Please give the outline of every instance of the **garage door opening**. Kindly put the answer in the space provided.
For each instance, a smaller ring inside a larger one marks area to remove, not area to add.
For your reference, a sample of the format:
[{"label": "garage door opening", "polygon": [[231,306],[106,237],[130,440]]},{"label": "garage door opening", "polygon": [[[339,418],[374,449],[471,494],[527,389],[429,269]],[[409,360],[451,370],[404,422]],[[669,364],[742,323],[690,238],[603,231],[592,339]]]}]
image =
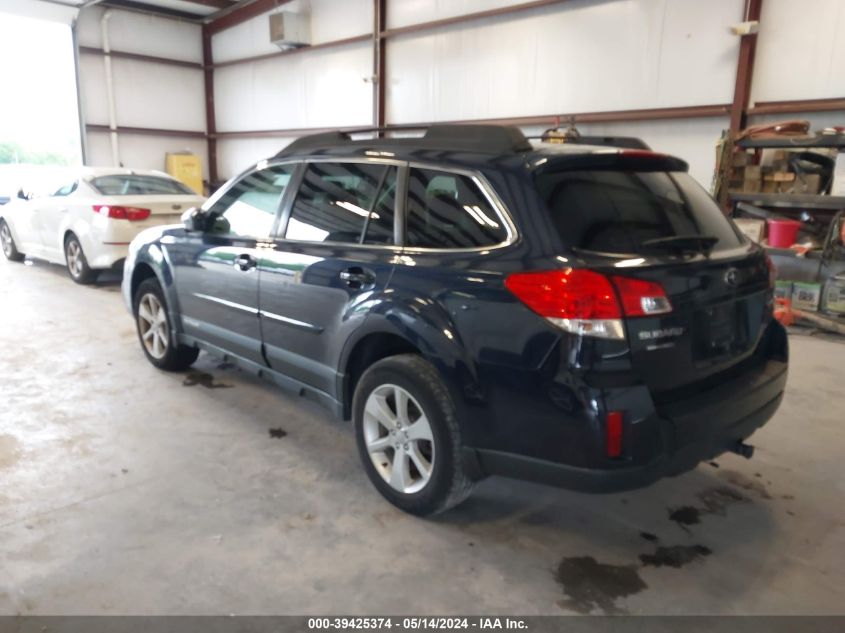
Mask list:
[{"label": "garage door opening", "polygon": [[[7,197],[9,188],[37,188],[37,181],[42,180],[41,174],[54,171],[57,166],[80,165],[82,161],[73,38],[70,27],[63,23],[0,13],[0,58],[6,60],[0,67],[0,83],[3,87],[4,97],[0,103],[0,196]],[[40,167],[31,170],[30,165]]]}]

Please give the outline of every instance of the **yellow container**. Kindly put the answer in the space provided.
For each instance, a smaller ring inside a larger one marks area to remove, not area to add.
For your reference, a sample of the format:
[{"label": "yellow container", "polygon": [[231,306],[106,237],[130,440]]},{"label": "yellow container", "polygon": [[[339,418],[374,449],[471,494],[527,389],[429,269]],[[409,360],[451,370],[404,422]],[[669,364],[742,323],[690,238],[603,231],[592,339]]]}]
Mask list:
[{"label": "yellow container", "polygon": [[188,153],[166,153],[166,172],[199,194],[203,196],[202,165],[201,160],[199,156]]}]

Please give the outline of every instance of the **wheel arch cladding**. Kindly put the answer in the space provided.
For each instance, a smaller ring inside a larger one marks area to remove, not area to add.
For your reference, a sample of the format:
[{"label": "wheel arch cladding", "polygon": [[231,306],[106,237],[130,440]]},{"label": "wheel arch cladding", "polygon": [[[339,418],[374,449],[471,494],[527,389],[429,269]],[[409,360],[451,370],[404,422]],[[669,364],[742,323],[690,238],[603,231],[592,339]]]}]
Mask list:
[{"label": "wheel arch cladding", "polygon": [[139,262],[134,268],[132,274],[130,286],[131,295],[130,296],[133,302],[134,302],[135,295],[141,283],[147,279],[153,278],[158,279],[157,275],[150,264],[146,262]]},{"label": "wheel arch cladding", "polygon": [[429,301],[425,304],[396,299],[383,303],[367,317],[365,325],[356,333],[356,337],[348,344],[340,364],[344,372],[342,390],[344,419],[351,417],[351,404],[355,388],[362,373],[375,362],[389,356],[404,353],[415,353],[431,363],[441,376],[459,408],[466,402],[483,402],[476,370],[446,310],[441,305]]},{"label": "wheel arch cladding", "polygon": [[422,355],[420,349],[404,337],[392,332],[382,330],[365,333],[352,343],[342,366],[344,370],[342,392],[343,418],[350,419],[352,414],[351,404],[355,389],[362,375],[368,367],[385,358],[404,353],[410,353]]}]

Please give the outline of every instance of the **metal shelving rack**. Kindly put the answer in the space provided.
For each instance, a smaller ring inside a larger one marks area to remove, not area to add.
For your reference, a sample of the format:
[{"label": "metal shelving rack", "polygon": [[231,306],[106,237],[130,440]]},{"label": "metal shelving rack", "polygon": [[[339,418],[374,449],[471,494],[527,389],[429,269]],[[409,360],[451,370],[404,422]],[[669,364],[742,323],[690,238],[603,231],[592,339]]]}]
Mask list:
[{"label": "metal shelving rack", "polygon": [[[795,217],[800,213],[808,211],[821,221],[829,222],[824,249],[811,251],[801,256],[791,249],[767,247],[767,251],[777,267],[779,278],[795,281],[822,283],[831,276],[845,273],[845,248],[836,245],[833,233],[837,228],[837,219],[845,209],[845,196],[835,196],[823,194],[757,193],[727,192],[732,214],[757,215],[750,212],[750,207],[758,208],[763,212],[767,211],[776,217]],[[845,152],[845,134],[802,137],[788,137],[757,139],[743,139],[735,143],[735,147],[756,150],[758,154],[765,149],[807,149],[836,148],[840,153]]]}]

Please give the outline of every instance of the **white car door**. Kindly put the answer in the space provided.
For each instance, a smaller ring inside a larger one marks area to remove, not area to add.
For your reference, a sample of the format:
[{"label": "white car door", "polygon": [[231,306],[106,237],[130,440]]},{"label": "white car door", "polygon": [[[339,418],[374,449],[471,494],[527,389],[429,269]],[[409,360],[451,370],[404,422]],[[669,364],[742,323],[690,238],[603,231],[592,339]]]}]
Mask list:
[{"label": "white car door", "polygon": [[19,251],[23,253],[37,256],[41,254],[40,235],[36,224],[34,210],[36,201],[17,198],[9,202],[3,209],[3,216],[11,228]]},{"label": "white car door", "polygon": [[73,201],[71,196],[78,186],[76,180],[59,188],[53,195],[43,198],[36,214],[36,218],[44,257],[60,263],[64,261],[64,249],[63,238],[61,229]]}]

